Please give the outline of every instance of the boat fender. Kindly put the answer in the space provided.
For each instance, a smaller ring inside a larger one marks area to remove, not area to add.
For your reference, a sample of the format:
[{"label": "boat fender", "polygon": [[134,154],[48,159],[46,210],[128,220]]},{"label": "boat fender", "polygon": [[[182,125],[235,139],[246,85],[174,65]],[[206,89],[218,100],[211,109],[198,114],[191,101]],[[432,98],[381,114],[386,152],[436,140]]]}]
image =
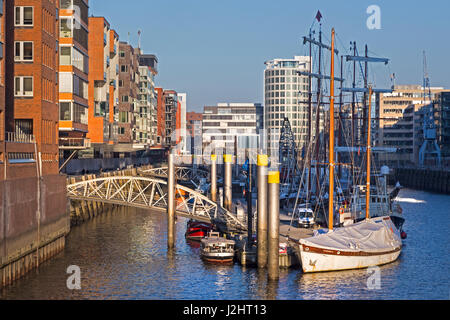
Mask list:
[{"label": "boat fender", "polygon": [[401,234],[401,239],[406,239],[407,237],[407,236],[406,232],[402,231]]},{"label": "boat fender", "polygon": [[344,214],[344,208],[342,207],[340,207],[339,212],[339,214],[342,214],[340,215]]}]

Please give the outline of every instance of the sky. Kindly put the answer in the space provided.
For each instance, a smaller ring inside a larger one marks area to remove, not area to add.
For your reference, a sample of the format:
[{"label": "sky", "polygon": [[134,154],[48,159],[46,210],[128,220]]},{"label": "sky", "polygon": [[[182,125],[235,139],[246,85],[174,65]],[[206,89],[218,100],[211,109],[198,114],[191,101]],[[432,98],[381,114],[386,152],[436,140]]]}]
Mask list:
[{"label": "sky", "polygon": [[[204,105],[215,105],[220,102],[244,102],[263,103],[263,80],[264,62],[276,58],[291,58],[295,55],[308,55],[308,48],[302,44],[302,37],[307,35],[318,9],[322,15],[322,28],[325,42],[331,40],[331,28],[335,27],[337,48],[344,54],[349,53],[349,41],[357,41],[358,53],[363,54],[365,43],[369,49],[369,56],[390,58],[389,65],[371,64],[369,80],[378,88],[390,86],[390,74],[395,73],[395,84],[423,84],[423,51],[425,50],[431,86],[450,88],[449,36],[450,30],[450,0],[417,1],[413,0],[380,1],[352,0],[339,1],[327,0],[304,1],[300,0],[229,0],[225,1],[211,0],[89,0],[90,15],[104,16],[118,33],[121,41],[129,41],[133,46],[138,46],[138,30],[142,30],[141,47],[145,53],[156,54],[159,61],[156,85],[165,88],[187,93],[187,110],[201,112]],[[380,10],[381,29],[368,30],[367,21],[373,13],[365,12],[370,5],[377,5]]]}]

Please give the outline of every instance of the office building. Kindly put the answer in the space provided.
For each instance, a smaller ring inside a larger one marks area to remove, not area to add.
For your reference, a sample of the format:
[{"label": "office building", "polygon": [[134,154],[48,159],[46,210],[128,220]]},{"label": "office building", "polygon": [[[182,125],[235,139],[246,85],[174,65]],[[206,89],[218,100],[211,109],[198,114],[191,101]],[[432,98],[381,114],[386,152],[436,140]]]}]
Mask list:
[{"label": "office building", "polygon": [[[418,164],[419,150],[423,143],[423,105],[427,105],[432,101],[424,101],[424,90],[422,86],[418,85],[396,85],[392,93],[388,93],[378,94],[376,100],[379,124],[376,136],[376,144],[379,146],[397,148],[397,152],[393,153],[380,153],[378,156],[380,161],[389,166],[395,166],[414,165]],[[431,98],[434,102],[442,91],[446,91],[441,87],[431,88]],[[436,124],[438,121],[435,116]]]},{"label": "office building", "polygon": [[308,77],[297,73],[299,71],[309,71],[309,57],[305,56],[296,56],[292,59],[275,59],[265,62],[266,67],[264,73],[264,120],[265,128],[268,133],[269,154],[278,154],[278,144],[280,137],[280,131],[284,118],[288,118],[293,132],[298,149],[305,147],[307,143],[308,123],[308,96],[309,92],[308,81]]},{"label": "office building", "polygon": [[203,154],[223,154],[227,151],[237,155],[240,160],[246,158],[246,151],[256,152],[259,145],[259,136],[263,127],[263,108],[261,104],[257,103],[220,103],[216,106],[204,106],[202,125]]}]

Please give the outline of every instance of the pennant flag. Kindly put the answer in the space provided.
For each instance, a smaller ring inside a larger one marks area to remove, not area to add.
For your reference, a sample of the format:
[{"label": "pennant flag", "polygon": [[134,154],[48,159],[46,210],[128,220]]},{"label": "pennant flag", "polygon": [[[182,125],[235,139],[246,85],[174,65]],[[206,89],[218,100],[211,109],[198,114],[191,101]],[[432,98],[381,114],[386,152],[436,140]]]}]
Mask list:
[{"label": "pennant flag", "polygon": [[316,15],[316,19],[318,20],[319,23],[320,21],[322,17],[322,16],[319,10],[318,11]]}]

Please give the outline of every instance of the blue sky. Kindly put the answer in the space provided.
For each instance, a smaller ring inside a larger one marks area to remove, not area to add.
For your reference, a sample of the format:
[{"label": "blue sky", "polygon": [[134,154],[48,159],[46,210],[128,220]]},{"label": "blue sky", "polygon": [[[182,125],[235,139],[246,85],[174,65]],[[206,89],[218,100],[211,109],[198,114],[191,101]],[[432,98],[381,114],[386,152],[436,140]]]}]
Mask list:
[{"label": "blue sky", "polygon": [[[263,102],[263,78],[264,62],[274,58],[284,58],[308,54],[301,41],[301,36],[306,35],[318,9],[322,12],[324,37],[330,40],[332,27],[336,28],[338,49],[348,50],[350,41],[357,41],[359,52],[363,53],[364,44],[368,43],[370,55],[391,58],[388,67],[375,65],[373,71],[377,87],[389,84],[389,74],[396,73],[396,84],[421,84],[423,71],[422,62],[422,51],[426,50],[431,85],[450,88],[450,34],[450,1],[404,1],[348,0],[344,1],[240,0],[219,1],[215,0],[130,0],[126,1],[112,0],[90,0],[90,15],[106,17],[121,39],[137,46],[137,30],[142,29],[141,46],[145,53],[155,53],[159,60],[159,74],[156,79],[157,86],[188,93],[188,111],[201,111],[204,105],[213,105],[219,102]],[[379,5],[381,12],[381,30],[369,30],[366,26],[367,15],[366,10],[369,5]]]}]

